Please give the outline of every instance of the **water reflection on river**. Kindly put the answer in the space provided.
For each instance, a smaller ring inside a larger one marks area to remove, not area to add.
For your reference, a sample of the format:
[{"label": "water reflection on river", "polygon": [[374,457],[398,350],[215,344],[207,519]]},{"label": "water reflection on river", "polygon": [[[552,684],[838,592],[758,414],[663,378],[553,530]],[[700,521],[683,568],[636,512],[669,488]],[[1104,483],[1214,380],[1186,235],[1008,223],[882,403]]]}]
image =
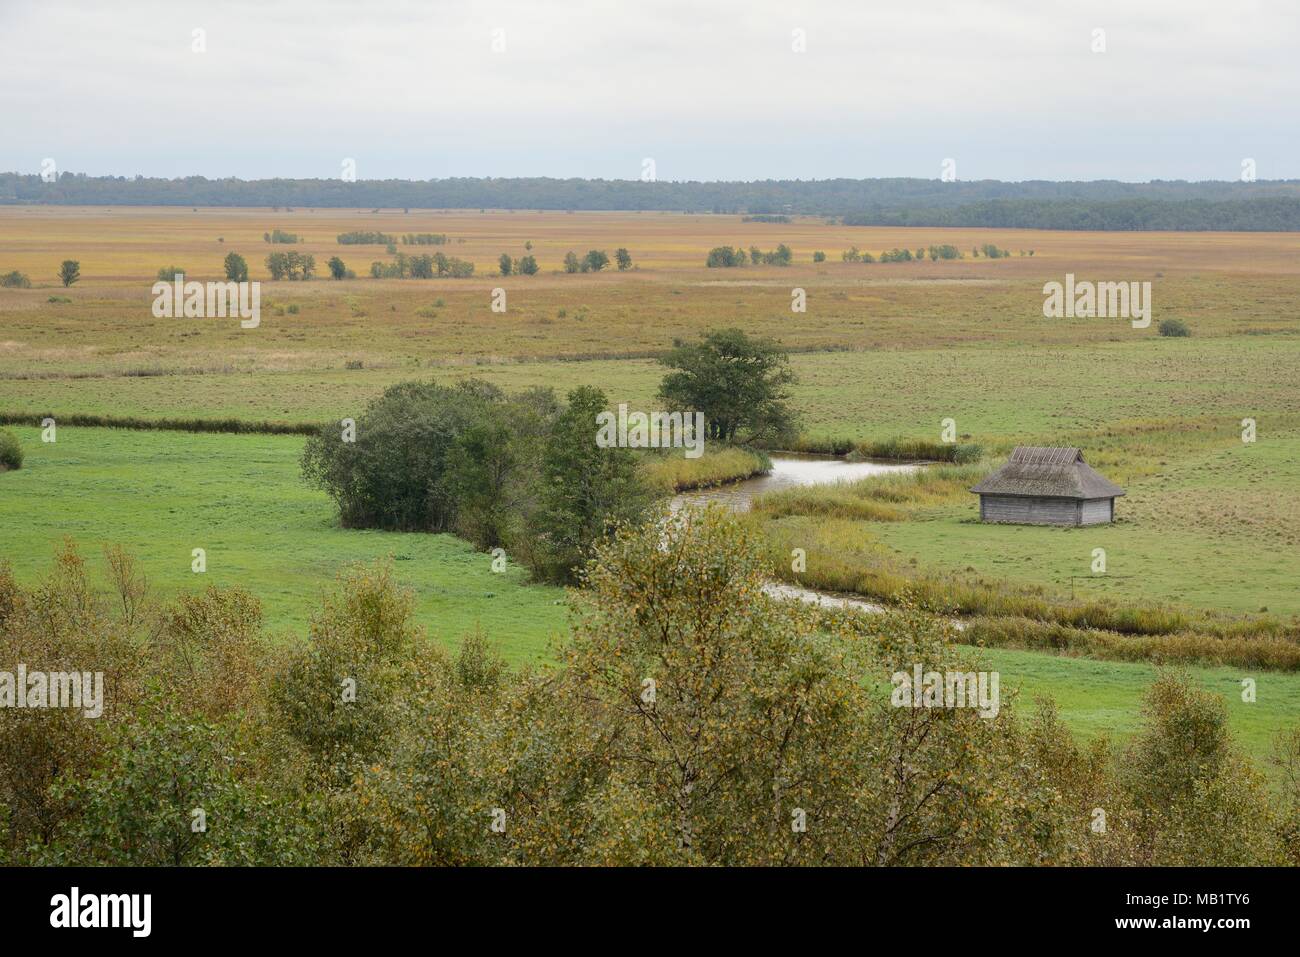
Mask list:
[{"label": "water reflection on river", "polygon": [[719,487],[683,492],[672,499],[673,510],[689,504],[704,504],[717,501],[737,511],[747,511],[754,497],[767,492],[802,486],[854,481],[874,475],[911,472],[923,467],[916,464],[887,463],[874,461],[851,462],[827,456],[785,454],[771,456],[773,468],[770,474]]}]

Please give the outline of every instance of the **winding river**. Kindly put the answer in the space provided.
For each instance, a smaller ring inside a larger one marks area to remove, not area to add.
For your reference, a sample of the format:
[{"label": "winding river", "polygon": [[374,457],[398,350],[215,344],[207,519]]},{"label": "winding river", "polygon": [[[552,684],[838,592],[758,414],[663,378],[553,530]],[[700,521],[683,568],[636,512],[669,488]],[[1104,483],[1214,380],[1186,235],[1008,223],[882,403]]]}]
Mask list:
[{"label": "winding river", "polygon": [[[719,502],[737,511],[748,511],[755,496],[768,492],[803,486],[855,481],[873,475],[913,472],[923,466],[916,464],[885,463],[872,461],[852,462],[828,456],[786,454],[770,456],[773,467],[770,474],[722,486],[679,493],[671,502],[674,511],[684,506]],[[771,582],[764,588],[767,593],[781,600],[797,600],[825,607],[858,609],[870,612],[881,612],[881,606],[856,598],[847,597],[783,583]]]}]

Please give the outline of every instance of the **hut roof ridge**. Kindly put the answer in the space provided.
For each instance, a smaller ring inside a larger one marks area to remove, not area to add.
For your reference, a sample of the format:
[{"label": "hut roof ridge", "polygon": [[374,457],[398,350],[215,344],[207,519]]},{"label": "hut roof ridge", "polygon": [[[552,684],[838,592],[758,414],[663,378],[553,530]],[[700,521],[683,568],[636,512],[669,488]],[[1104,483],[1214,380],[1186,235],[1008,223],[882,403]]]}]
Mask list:
[{"label": "hut roof ridge", "polygon": [[976,494],[1091,499],[1124,496],[1124,490],[1098,473],[1085,462],[1081,450],[1076,447],[1047,447],[1017,446],[1005,464],[971,489]]}]

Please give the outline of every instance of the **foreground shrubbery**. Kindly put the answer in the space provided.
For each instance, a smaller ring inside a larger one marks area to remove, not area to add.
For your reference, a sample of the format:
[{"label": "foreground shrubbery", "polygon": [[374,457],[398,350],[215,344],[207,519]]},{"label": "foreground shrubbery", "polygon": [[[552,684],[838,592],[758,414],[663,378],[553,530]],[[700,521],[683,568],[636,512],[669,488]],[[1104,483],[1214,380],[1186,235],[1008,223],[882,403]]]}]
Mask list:
[{"label": "foreground shrubbery", "polygon": [[742,522],[716,509],[621,533],[599,549],[576,594],[573,630],[556,666],[540,673],[508,671],[481,635],[467,636],[454,656],[434,646],[410,623],[411,602],[382,567],[346,574],[299,643],[268,644],[256,601],[238,590],[211,589],[159,608],[127,555],[109,552],[111,595],[97,598],[76,549],[64,549],[48,581],[24,590],[0,569],[0,666],[105,672],[104,716],[90,720],[69,709],[0,709],[0,864],[521,864],[859,864],[1285,864],[1296,828],[1300,735],[1290,731],[1278,741],[1284,789],[1272,804],[1260,775],[1234,747],[1220,700],[1166,674],[1149,691],[1143,728],[1127,746],[1075,744],[1047,703],[1024,715],[1011,699],[990,719],[969,708],[891,707],[890,675],[898,670],[980,668],[928,619],[908,612],[858,619],[819,619],[810,608],[775,603],[764,595],[762,553]]}]

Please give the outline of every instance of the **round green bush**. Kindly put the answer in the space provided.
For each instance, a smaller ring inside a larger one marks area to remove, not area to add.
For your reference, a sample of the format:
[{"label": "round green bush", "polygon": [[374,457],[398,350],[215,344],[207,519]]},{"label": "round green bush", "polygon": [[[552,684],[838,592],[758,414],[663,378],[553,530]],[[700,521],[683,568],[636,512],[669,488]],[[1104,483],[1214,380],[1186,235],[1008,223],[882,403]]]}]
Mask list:
[{"label": "round green bush", "polygon": [[1182,320],[1176,319],[1166,319],[1159,322],[1158,327],[1158,331],[1161,336],[1168,337],[1187,337],[1191,335],[1190,329]]},{"label": "round green bush", "polygon": [[18,439],[13,433],[7,430],[0,430],[0,472],[20,469],[23,459],[23,452]]}]

